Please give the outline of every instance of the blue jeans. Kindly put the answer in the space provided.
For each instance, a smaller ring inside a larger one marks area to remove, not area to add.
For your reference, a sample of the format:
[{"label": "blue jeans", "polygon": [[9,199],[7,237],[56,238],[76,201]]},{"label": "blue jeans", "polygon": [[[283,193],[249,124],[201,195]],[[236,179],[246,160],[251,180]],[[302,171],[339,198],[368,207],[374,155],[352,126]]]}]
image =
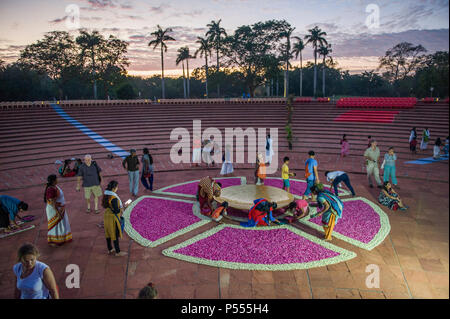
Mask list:
[{"label": "blue jeans", "polygon": [[130,193],[131,193],[136,196],[137,196],[139,183],[139,171],[137,170],[135,171],[128,171],[128,175],[130,187]]},{"label": "blue jeans", "polygon": [[309,196],[307,195],[311,194],[310,188],[315,185],[315,179],[309,180],[311,179],[307,179],[307,187],[304,193],[304,196]]},{"label": "blue jeans", "polygon": [[385,165],[384,167],[384,171],[383,178],[384,182],[388,182],[390,177],[391,177],[393,185],[397,185],[396,173],[396,169],[395,166],[389,166]]},{"label": "blue jeans", "polygon": [[147,178],[144,177],[144,172],[142,172],[141,179],[142,184],[143,184],[146,189],[151,189],[149,190],[153,191],[153,175],[152,173],[148,179],[149,183],[147,183]]},{"label": "blue jeans", "polygon": [[338,196],[338,187],[339,183],[344,182],[344,184],[348,187],[354,197],[355,193],[354,190],[350,182],[349,178],[347,174],[343,174],[341,175],[336,177],[333,182],[334,192],[335,190],[335,195]]}]

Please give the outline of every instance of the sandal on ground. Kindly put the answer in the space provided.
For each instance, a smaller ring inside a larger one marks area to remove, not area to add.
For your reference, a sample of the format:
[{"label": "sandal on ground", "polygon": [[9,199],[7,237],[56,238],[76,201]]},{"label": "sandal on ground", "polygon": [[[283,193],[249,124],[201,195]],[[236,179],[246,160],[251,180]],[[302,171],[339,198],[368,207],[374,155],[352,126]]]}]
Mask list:
[{"label": "sandal on ground", "polygon": [[99,214],[100,212],[101,211],[97,209],[96,211],[95,209],[95,214]]},{"label": "sandal on ground", "polygon": [[118,252],[120,253],[115,253],[116,258],[117,257],[125,256],[128,254],[125,252]]},{"label": "sandal on ground", "polygon": [[113,248],[112,250],[110,250],[108,251],[108,255],[113,255],[115,251],[114,250]]},{"label": "sandal on ground", "polygon": [[87,214],[91,212],[91,209],[89,207],[86,211]]}]

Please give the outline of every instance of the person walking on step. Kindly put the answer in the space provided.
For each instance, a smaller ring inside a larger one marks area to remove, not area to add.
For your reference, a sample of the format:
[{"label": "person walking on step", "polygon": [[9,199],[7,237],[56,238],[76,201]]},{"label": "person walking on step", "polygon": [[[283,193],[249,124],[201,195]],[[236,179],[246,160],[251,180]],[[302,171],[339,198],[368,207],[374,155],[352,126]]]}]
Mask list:
[{"label": "person walking on step", "polygon": [[346,137],[346,134],[344,134],[343,137],[340,142],[341,146],[341,157],[344,157],[349,155],[350,145]]},{"label": "person walking on step", "polygon": [[98,199],[102,194],[101,183],[102,179],[101,174],[101,169],[95,161],[92,161],[92,158],[89,154],[84,156],[84,163],[79,167],[77,175],[77,181],[76,192],[80,191],[80,185],[82,179],[82,186],[84,190],[85,199],[87,204],[87,209],[86,214],[91,212],[90,206],[90,202],[91,194],[95,195],[94,196],[94,202],[95,214],[99,214],[100,212],[98,208]]},{"label": "person walking on step", "polygon": [[373,175],[377,184],[377,187],[380,188],[382,187],[382,183],[380,179],[379,174],[378,162],[380,155],[380,151],[375,140],[371,140],[370,147],[365,150],[364,155],[366,162],[366,166],[367,176],[370,188],[373,188],[372,180],[371,176]]},{"label": "person walking on step", "polygon": [[125,158],[122,163],[124,169],[126,169],[128,174],[129,182],[129,186],[130,192],[133,197],[137,197],[139,184],[139,160],[137,156],[135,148],[130,150],[130,155]]},{"label": "person walking on step", "polygon": [[272,158],[274,154],[273,145],[273,141],[269,133],[266,138],[266,161],[269,166],[272,161]]},{"label": "person walking on step", "polygon": [[[142,172],[141,181],[144,187],[148,190],[153,191],[153,176],[154,172],[153,163],[153,159],[149,152],[148,148],[144,148],[143,151],[143,155],[141,160],[143,164]],[[148,182],[147,184],[147,180],[148,178]]]}]

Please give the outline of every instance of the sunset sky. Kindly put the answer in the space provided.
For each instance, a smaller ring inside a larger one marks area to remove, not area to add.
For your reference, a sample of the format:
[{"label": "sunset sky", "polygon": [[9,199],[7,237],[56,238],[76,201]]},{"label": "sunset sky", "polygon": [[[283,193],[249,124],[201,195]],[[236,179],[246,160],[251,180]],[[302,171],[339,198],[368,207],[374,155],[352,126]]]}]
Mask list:
[{"label": "sunset sky", "polygon": [[[80,28],[99,31],[106,36],[111,34],[129,42],[128,56],[131,63],[128,70],[130,74],[147,76],[160,73],[160,52],[152,50],[147,44],[151,39],[150,33],[154,31],[158,23],[164,28],[171,27],[174,32],[170,35],[178,41],[168,43],[168,51],[165,58],[165,67],[167,75],[178,75],[182,70],[174,64],[178,47],[188,45],[193,53],[198,46],[195,42],[197,36],[204,36],[206,25],[213,20],[222,19],[221,25],[230,35],[239,26],[272,19],[285,19],[295,28],[294,35],[303,37],[309,29],[317,25],[328,34],[327,39],[332,44],[333,56],[341,69],[349,69],[352,73],[375,69],[378,64],[378,57],[397,43],[405,41],[415,44],[421,44],[431,53],[436,51],[449,49],[449,2],[444,0],[413,1],[375,0],[368,1],[358,0],[193,0],[186,1],[176,0],[157,1],[131,0],[49,0],[38,1],[16,0],[1,0],[0,5],[0,58],[7,62],[12,62],[16,60],[22,48],[42,38],[45,33],[54,30],[69,31],[75,35],[79,34],[76,29],[68,29],[67,22],[71,22],[67,16],[66,9],[68,5],[77,5],[80,11]],[[371,10],[375,5],[379,10],[379,28],[376,24],[368,25],[366,20],[377,13]],[[308,46],[304,53],[304,60],[312,59],[312,49]],[[191,69],[203,65],[202,58],[190,62]]]}]

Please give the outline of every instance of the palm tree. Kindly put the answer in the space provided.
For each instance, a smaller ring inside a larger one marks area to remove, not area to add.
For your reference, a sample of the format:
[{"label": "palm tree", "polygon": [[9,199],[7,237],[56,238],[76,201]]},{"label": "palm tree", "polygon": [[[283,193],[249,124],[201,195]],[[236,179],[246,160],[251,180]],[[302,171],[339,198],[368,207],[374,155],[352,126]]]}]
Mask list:
[{"label": "palm tree", "polygon": [[211,55],[211,45],[207,38],[197,37],[197,39],[196,43],[200,43],[200,47],[196,50],[195,55],[196,58],[198,53],[199,55],[200,53],[200,57],[205,57],[205,66],[206,80],[205,84],[206,94],[206,98],[208,98],[208,55]]},{"label": "palm tree", "polygon": [[187,76],[187,97],[190,98],[190,80],[189,63],[189,59],[194,58],[195,58],[194,56],[190,55],[189,49],[190,48],[186,46],[185,48],[186,52],[186,58]]},{"label": "palm tree", "polygon": [[96,56],[100,47],[104,41],[103,37],[98,31],[94,31],[91,33],[85,30],[81,30],[79,35],[76,39],[76,43],[80,46],[81,50],[80,57],[83,61],[86,57],[91,60],[92,71],[93,83],[93,91],[94,99],[97,99],[97,81],[96,68],[97,70],[96,61],[98,58]]},{"label": "palm tree", "polygon": [[287,98],[289,94],[289,61],[291,57],[292,53],[291,52],[291,42],[290,40],[292,33],[295,29],[296,28],[289,28],[288,30],[284,31],[281,33],[281,37],[286,37],[287,41],[285,45],[286,50],[284,54],[286,58],[286,66],[284,82],[284,97]]},{"label": "palm tree", "polygon": [[162,77],[162,97],[164,100],[165,96],[164,73],[164,67],[163,52],[167,52],[167,46],[165,42],[168,41],[175,41],[175,39],[168,35],[166,33],[174,31],[170,28],[163,30],[160,25],[157,25],[158,30],[150,34],[156,38],[148,43],[149,46],[153,46],[153,50],[155,50],[157,46],[161,46],[161,55]]},{"label": "palm tree", "polygon": [[317,59],[318,47],[321,46],[328,44],[324,36],[328,35],[320,29],[316,25],[313,29],[309,29],[310,34],[306,35],[303,39],[307,40],[305,44],[306,45],[310,43],[312,44],[314,51],[314,78],[313,87],[314,97],[316,96],[317,78]]},{"label": "palm tree", "polygon": [[180,62],[182,63],[183,73],[183,88],[184,98],[186,98],[186,81],[184,64],[184,60],[186,60],[187,59],[186,54],[186,48],[188,51],[188,48],[186,47],[180,47],[177,52],[179,53],[176,60],[176,64],[177,66]]},{"label": "palm tree", "polygon": [[293,45],[293,49],[292,53],[294,54],[296,59],[300,56],[300,96],[302,96],[302,84],[303,80],[302,67],[302,52],[305,48],[305,45],[303,41],[300,37],[292,37],[298,41]]},{"label": "palm tree", "polygon": [[[216,21],[212,20],[210,24],[207,24],[207,27],[209,27],[209,29],[206,34],[206,36],[211,43],[214,43],[214,47],[216,50],[217,65],[216,67],[218,76],[220,68],[219,60],[219,56],[220,44],[222,39],[227,36],[227,34],[224,28],[220,27],[220,25],[221,19],[216,22]],[[218,98],[220,95],[220,84],[218,84],[217,86]]]},{"label": "palm tree", "polygon": [[320,46],[318,50],[318,54],[323,57],[323,63],[322,70],[323,68],[322,85],[322,93],[324,98],[325,96],[325,75],[326,61],[326,57],[330,55],[332,53],[331,44],[328,44],[324,46]]}]

